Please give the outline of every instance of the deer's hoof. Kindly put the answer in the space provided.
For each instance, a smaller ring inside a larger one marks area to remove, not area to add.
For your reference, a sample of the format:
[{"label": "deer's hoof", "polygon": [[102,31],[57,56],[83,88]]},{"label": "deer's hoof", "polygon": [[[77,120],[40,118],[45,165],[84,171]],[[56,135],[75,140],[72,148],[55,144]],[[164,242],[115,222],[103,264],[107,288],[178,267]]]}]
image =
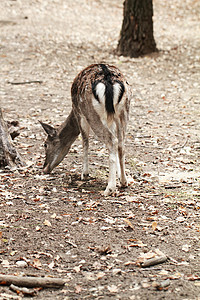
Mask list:
[{"label": "deer's hoof", "polygon": [[111,187],[107,186],[106,190],[104,192],[104,196],[108,196],[111,195],[115,192],[116,188],[117,187]]},{"label": "deer's hoof", "polygon": [[84,180],[88,180],[89,176],[89,173],[84,174],[83,172],[81,175],[81,180],[86,181]]},{"label": "deer's hoof", "polygon": [[124,174],[123,176],[121,176],[120,181],[120,185],[123,189],[124,188],[128,186],[128,182],[126,177]]},{"label": "deer's hoof", "polygon": [[128,184],[127,180],[123,180],[125,181],[120,181],[120,185],[122,188],[126,188],[128,185]]}]

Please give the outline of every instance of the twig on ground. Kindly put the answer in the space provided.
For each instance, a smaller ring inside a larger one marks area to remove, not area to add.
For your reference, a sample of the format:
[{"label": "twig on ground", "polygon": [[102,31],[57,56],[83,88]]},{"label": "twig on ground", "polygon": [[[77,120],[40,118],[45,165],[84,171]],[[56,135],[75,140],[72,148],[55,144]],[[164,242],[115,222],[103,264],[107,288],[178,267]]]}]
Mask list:
[{"label": "twig on ground", "polygon": [[0,274],[0,285],[9,285],[13,284],[18,286],[29,287],[40,287],[49,288],[47,287],[59,288],[65,285],[65,280],[60,278],[40,277],[26,277],[22,276],[4,275]]},{"label": "twig on ground", "polygon": [[72,242],[67,240],[67,241],[64,242],[69,243],[67,244],[71,245],[75,248],[77,248],[77,245],[76,244]]},{"label": "twig on ground", "polygon": [[184,143],[183,144],[183,145],[175,147],[173,147],[173,150],[177,150],[183,148],[184,148],[188,141],[188,137],[187,137]]},{"label": "twig on ground", "polygon": [[164,255],[162,256],[160,256],[148,259],[141,264],[142,267],[144,268],[156,265],[156,264],[160,264],[165,262],[167,259],[168,258]]},{"label": "twig on ground", "polygon": [[25,295],[31,296],[35,296],[37,292],[35,292],[37,291],[33,289],[29,289],[25,287],[20,287],[16,286],[13,284],[11,284],[10,287],[10,289],[18,293],[20,292],[21,293]]},{"label": "twig on ground", "polygon": [[14,85],[22,85],[36,83],[42,84],[43,82],[44,81],[37,80],[33,80],[31,81],[17,82],[12,82],[8,81],[9,84]]}]

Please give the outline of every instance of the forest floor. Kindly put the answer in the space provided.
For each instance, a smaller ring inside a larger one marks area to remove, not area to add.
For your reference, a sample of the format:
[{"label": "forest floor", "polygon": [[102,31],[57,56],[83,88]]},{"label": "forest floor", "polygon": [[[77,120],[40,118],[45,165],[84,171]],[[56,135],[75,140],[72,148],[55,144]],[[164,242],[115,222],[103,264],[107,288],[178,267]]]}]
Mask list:
[{"label": "forest floor", "polygon": [[[120,57],[115,54],[122,22],[123,0],[32,0],[0,0],[0,104],[6,120],[18,120],[20,124],[20,135],[13,142],[27,164],[26,168],[0,171],[0,274],[59,277],[66,279],[66,285],[60,289],[38,289],[35,299],[200,299],[200,136],[199,64],[200,60],[200,1],[188,0],[166,1],[154,0],[154,34],[159,53],[136,59]],[[116,194],[105,198],[102,193],[106,186],[108,170],[108,154],[104,146],[91,136],[90,149],[90,168],[91,178],[85,183],[80,180],[82,153],[81,138],[77,139],[64,161],[49,175],[42,175],[45,135],[38,120],[55,125],[61,124],[71,110],[70,89],[73,79],[81,69],[95,62],[105,62],[116,65],[127,77],[133,93],[126,143],[126,171],[130,184],[126,190],[117,190]],[[21,299],[24,294],[16,294],[6,286],[0,286],[0,299]],[[143,260],[161,255],[168,257],[165,262],[146,268],[142,267]]]}]

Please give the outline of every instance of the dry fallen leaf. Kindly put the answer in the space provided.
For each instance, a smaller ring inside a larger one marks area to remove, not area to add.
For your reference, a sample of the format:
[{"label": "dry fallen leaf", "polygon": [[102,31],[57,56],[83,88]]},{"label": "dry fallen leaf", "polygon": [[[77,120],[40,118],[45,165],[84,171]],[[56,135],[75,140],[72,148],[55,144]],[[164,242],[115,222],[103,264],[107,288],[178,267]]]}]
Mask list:
[{"label": "dry fallen leaf", "polygon": [[56,213],[53,213],[51,216],[51,218],[55,219],[56,217]]},{"label": "dry fallen leaf", "polygon": [[185,276],[186,279],[190,281],[200,280],[200,276],[199,276],[195,274],[193,274]]},{"label": "dry fallen leaf", "polygon": [[98,246],[94,249],[101,255],[106,255],[112,253],[112,250],[109,244],[107,247],[107,245],[105,246]]},{"label": "dry fallen leaf", "polygon": [[157,222],[155,220],[152,224],[152,228],[154,232],[157,228]]},{"label": "dry fallen leaf", "polygon": [[79,294],[82,290],[83,289],[80,285],[76,285],[75,288],[75,293]]},{"label": "dry fallen leaf", "polygon": [[108,289],[110,293],[117,293],[118,291],[118,287],[115,285],[110,285],[112,286],[108,286],[107,289]]},{"label": "dry fallen leaf", "polygon": [[94,273],[90,272],[85,272],[85,274],[84,274],[86,279],[88,280],[95,281],[96,279],[96,277]]},{"label": "dry fallen leaf", "polygon": [[124,221],[128,226],[129,227],[134,230],[134,226],[132,224],[128,219],[125,218],[123,219]]},{"label": "dry fallen leaf", "polygon": [[51,221],[45,220],[44,223],[45,226],[50,226],[48,227],[52,226],[50,222]]},{"label": "dry fallen leaf", "polygon": [[116,222],[116,219],[110,217],[106,217],[104,220],[106,223],[113,224]]},{"label": "dry fallen leaf", "polygon": [[122,270],[120,269],[113,269],[112,271],[113,275],[121,274],[122,272]]},{"label": "dry fallen leaf", "polygon": [[94,261],[93,267],[94,269],[99,270],[100,270],[102,266],[100,262],[96,261],[95,263]]},{"label": "dry fallen leaf", "polygon": [[1,263],[4,268],[5,266],[5,268],[10,266],[10,264],[8,260],[2,260],[2,262]]},{"label": "dry fallen leaf", "polygon": [[76,266],[73,268],[76,273],[79,273],[81,269],[82,266],[80,265],[78,266]]},{"label": "dry fallen leaf", "polygon": [[146,245],[148,244],[143,244],[143,242],[139,240],[135,239],[130,239],[128,240],[135,243],[133,244],[127,245],[130,247],[140,247],[140,248],[148,246]]},{"label": "dry fallen leaf", "polygon": [[174,273],[173,275],[167,276],[170,278],[168,279],[175,280],[180,278],[184,275],[178,272]]},{"label": "dry fallen leaf", "polygon": [[53,269],[55,263],[54,262],[53,260],[48,266],[50,269]]},{"label": "dry fallen leaf", "polygon": [[37,269],[41,269],[42,265],[39,259],[35,258],[32,263],[32,266]]},{"label": "dry fallen leaf", "polygon": [[186,252],[188,252],[190,247],[192,247],[190,245],[186,244],[182,246],[182,250]]},{"label": "dry fallen leaf", "polygon": [[128,261],[123,264],[126,266],[133,265],[137,264],[136,263],[132,261]]},{"label": "dry fallen leaf", "polygon": [[181,223],[185,221],[185,218],[181,216],[179,217],[178,218],[177,216],[176,221]]},{"label": "dry fallen leaf", "polygon": [[169,271],[162,269],[164,270],[162,270],[157,274],[161,275],[165,275],[164,276],[168,275]]},{"label": "dry fallen leaf", "polygon": [[144,282],[140,284],[143,286],[141,287],[146,288],[148,288],[152,285],[150,283]]},{"label": "dry fallen leaf", "polygon": [[146,243],[145,245],[142,241],[138,240],[137,243],[131,244],[130,243],[129,247],[142,247],[140,248],[145,247],[148,245]]},{"label": "dry fallen leaf", "polygon": [[106,274],[103,272],[98,272],[96,275],[98,280],[103,278]]}]

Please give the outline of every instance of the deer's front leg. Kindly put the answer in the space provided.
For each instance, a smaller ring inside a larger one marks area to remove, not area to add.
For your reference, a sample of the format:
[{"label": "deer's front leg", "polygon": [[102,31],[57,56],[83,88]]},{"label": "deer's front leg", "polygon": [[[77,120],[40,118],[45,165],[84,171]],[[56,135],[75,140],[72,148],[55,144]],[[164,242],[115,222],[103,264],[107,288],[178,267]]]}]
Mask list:
[{"label": "deer's front leg", "polygon": [[89,127],[88,122],[84,119],[86,118],[82,118],[81,121],[81,133],[82,137],[83,151],[83,168],[81,176],[81,180],[87,180],[89,176],[88,158],[89,140]]}]

